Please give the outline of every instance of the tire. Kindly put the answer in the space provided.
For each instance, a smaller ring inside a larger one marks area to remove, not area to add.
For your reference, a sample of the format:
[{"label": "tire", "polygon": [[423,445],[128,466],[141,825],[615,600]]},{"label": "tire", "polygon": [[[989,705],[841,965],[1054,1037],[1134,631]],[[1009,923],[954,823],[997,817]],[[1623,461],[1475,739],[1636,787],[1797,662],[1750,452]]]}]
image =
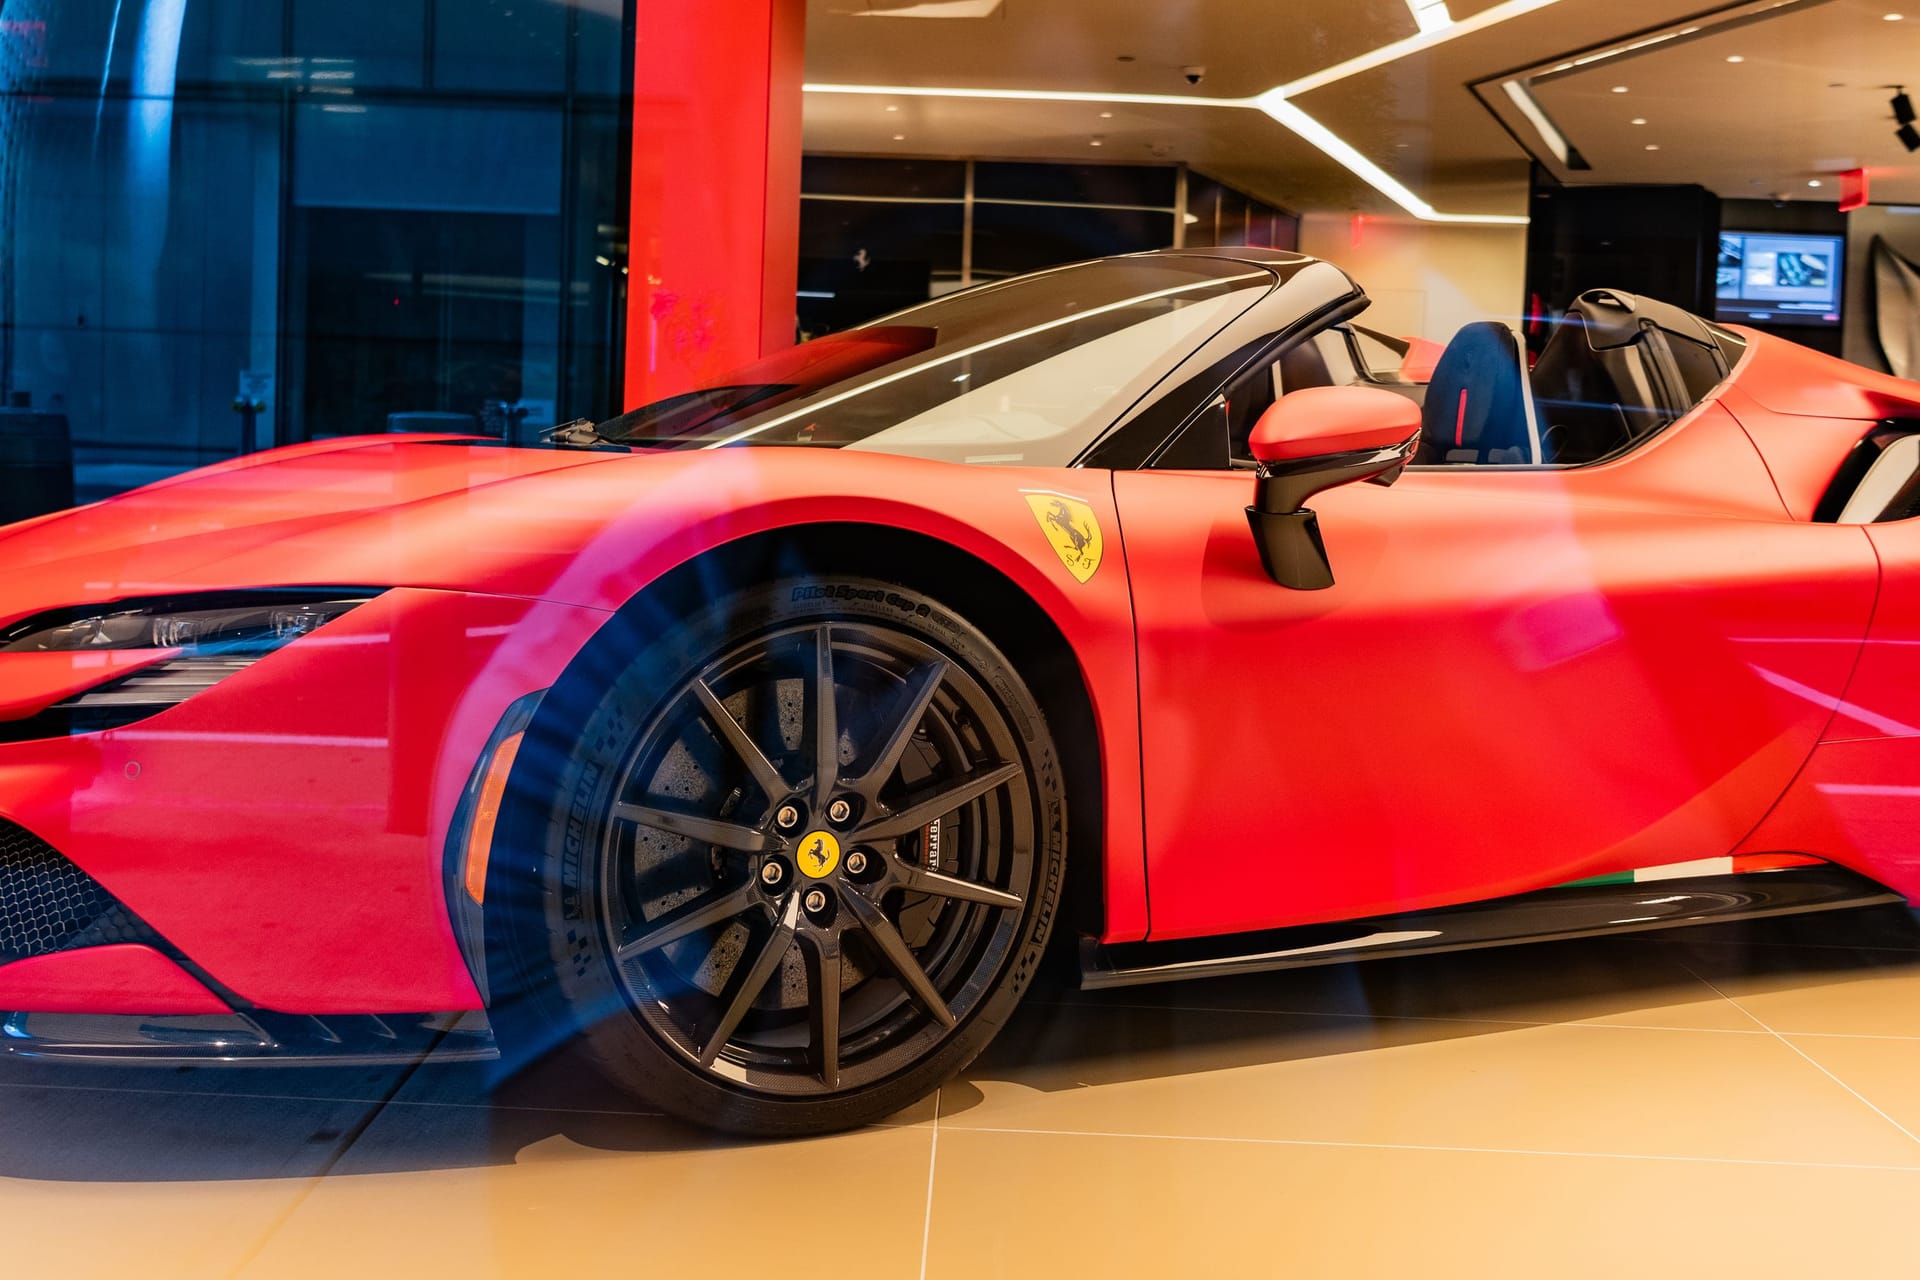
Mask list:
[{"label": "tire", "polygon": [[828,1132],[879,1120],[925,1097],[985,1049],[1034,978],[1061,901],[1067,833],[1065,791],[1055,747],[1036,699],[982,631],[920,591],[863,578],[787,578],[713,598],[682,617],[616,623],[548,697],[537,719],[514,841],[525,853],[495,862],[518,882],[487,894],[508,918],[488,932],[503,939],[512,1013],[495,1024],[549,1043],[577,1035],[589,1059],[616,1083],[681,1119],[765,1138]]}]

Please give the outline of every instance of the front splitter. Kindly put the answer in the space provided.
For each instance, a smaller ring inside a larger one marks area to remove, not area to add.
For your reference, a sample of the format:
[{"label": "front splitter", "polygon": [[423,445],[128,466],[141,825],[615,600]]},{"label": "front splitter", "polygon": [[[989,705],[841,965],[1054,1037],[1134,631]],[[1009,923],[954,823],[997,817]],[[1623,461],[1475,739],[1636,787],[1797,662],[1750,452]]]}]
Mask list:
[{"label": "front splitter", "polygon": [[482,1012],[312,1016],[252,1012],[215,1015],[141,1016],[19,1012],[0,1015],[0,1056],[116,1065],[343,1066],[421,1062],[430,1058],[437,1063],[489,1061],[499,1057],[491,1028]]}]

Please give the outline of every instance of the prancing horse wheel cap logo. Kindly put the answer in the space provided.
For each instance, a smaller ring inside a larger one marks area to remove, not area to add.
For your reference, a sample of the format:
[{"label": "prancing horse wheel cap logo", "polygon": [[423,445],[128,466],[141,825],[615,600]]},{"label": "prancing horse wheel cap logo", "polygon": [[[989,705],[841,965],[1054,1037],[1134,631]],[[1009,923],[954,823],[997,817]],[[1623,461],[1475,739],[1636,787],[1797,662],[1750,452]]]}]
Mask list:
[{"label": "prancing horse wheel cap logo", "polygon": [[821,879],[831,874],[838,867],[841,857],[841,850],[838,840],[832,833],[822,830],[817,830],[808,834],[801,840],[796,857],[797,864],[802,873],[812,879]]}]

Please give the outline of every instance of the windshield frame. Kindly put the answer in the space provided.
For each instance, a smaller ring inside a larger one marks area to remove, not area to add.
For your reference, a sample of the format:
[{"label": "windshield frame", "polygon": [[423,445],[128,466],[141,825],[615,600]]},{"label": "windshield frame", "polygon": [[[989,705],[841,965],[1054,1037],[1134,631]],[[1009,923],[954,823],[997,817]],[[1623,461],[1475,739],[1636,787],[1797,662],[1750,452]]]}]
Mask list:
[{"label": "windshield frame", "polygon": [[[1275,259],[1296,260],[1297,255],[1255,250],[1235,254],[1159,252],[1073,263],[943,296],[773,356],[712,381],[714,386],[740,386],[751,370],[832,345],[837,336],[857,345],[867,333],[949,329],[944,349],[936,337],[922,350],[826,379],[815,390],[771,404],[762,414],[742,416],[677,438],[623,435],[615,424],[653,408],[646,405],[599,427],[608,444],[640,450],[670,451],[735,447],[818,447],[858,449],[984,465],[1003,462],[1069,467],[1199,347],[1269,297],[1282,276]],[[939,410],[970,394],[979,394],[1052,360],[1087,354],[1144,326],[1176,321],[1184,307],[1168,307],[1135,320],[1128,310],[1148,311],[1157,301],[1197,294],[1196,303],[1218,307],[1154,347],[1144,363],[1118,362],[1113,381],[1074,389],[1085,401],[1048,406],[1062,412],[1055,429],[1026,438],[1024,455],[983,430],[981,437],[868,445],[869,441],[925,416],[937,431]],[[1073,288],[1035,298],[1028,324],[1016,309],[1007,320],[992,304],[998,296],[1073,272],[1083,273],[1084,306]],[[1012,361],[984,381],[946,396],[935,390],[941,370],[997,354]],[[843,439],[766,439],[768,434],[804,421],[803,436],[820,423]],[[830,411],[877,393],[867,409],[879,426],[853,418],[836,421]],[[903,383],[900,406],[888,403],[886,388]],[[1122,321],[1115,329],[1099,330],[1102,316]],[[1094,332],[1080,336],[1070,326],[1091,326]],[[1048,335],[1067,344],[1049,350]],[[1029,357],[1018,343],[1037,347]]]}]

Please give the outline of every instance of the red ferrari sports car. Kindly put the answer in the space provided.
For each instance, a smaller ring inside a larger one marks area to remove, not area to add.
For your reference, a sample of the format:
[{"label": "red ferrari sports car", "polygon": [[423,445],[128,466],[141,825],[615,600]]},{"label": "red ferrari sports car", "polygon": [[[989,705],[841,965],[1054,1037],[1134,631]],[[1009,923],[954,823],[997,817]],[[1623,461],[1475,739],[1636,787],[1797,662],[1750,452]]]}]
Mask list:
[{"label": "red ferrari sports car", "polygon": [[1050,934],[1078,935],[1082,982],[1100,986],[1885,902],[1919,894],[1920,387],[1613,290],[1583,294],[1532,365],[1507,327],[1470,324],[1439,353],[1358,327],[1366,296],[1337,266],[1290,253],[1241,249],[1147,254],[1078,264],[959,293],[761,362],[718,385],[524,446],[437,435],[331,439],[248,457],[0,532],[0,1010],[0,1047],[54,1059],[277,1061],[415,1053],[528,1055],[576,1037],[612,1077],[683,1117],[752,1134],[806,1133],[872,1121],[928,1093],[982,1049],[1030,985]]}]

